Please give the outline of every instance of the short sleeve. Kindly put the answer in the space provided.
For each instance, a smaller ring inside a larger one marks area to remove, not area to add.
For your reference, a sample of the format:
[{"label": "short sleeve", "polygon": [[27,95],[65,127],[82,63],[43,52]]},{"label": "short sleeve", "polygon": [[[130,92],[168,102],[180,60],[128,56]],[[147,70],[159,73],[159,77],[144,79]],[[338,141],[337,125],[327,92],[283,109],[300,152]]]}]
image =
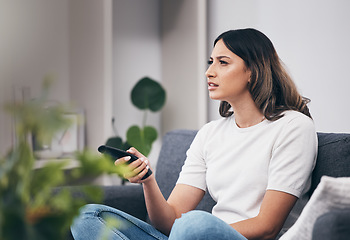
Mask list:
[{"label": "short sleeve", "polygon": [[206,171],[207,169],[205,161],[205,154],[204,147],[205,139],[207,135],[207,125],[204,125],[198,132],[186,154],[186,159],[181,171],[178,179],[177,184],[184,184],[192,186],[206,191]]},{"label": "short sleeve", "polygon": [[304,190],[309,187],[311,179],[311,174],[314,167],[317,154],[317,136],[312,119],[304,115],[301,115],[290,120],[279,135],[272,150],[272,157],[270,161],[268,176],[268,183],[267,190],[276,190],[288,193],[298,197],[300,197]]}]

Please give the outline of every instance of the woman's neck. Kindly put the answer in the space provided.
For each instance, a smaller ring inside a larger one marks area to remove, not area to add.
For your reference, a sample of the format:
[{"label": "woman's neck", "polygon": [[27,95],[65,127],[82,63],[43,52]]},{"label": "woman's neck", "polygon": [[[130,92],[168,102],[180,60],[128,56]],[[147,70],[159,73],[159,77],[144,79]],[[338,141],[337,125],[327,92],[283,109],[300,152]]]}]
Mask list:
[{"label": "woman's neck", "polygon": [[265,117],[261,111],[255,104],[253,101],[251,103],[247,102],[238,106],[236,105],[231,105],[233,109],[235,118],[235,121],[238,127],[243,128],[245,128],[253,126],[265,120]]},{"label": "woman's neck", "polygon": [[236,125],[240,128],[245,128],[253,126],[258,124],[265,120],[265,116],[262,114],[260,114],[254,117],[249,117],[237,115],[235,111],[235,119]]}]

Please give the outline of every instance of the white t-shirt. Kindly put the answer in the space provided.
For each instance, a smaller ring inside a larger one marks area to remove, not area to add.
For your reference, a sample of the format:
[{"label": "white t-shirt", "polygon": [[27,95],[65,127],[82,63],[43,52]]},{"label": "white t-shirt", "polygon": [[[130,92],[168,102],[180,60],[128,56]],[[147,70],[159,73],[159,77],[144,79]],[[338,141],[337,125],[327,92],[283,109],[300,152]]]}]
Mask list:
[{"label": "white t-shirt", "polygon": [[210,122],[202,127],[197,134],[188,151],[186,160],[176,184],[186,184],[209,192],[212,197],[217,203],[214,207],[212,213],[229,224],[257,216],[266,190],[275,190],[285,192],[298,197],[310,187],[311,173],[315,163],[317,152],[317,137],[312,119],[297,111],[285,111],[283,117],[275,121],[266,120],[256,125],[246,128],[240,128],[236,125],[234,116]]}]

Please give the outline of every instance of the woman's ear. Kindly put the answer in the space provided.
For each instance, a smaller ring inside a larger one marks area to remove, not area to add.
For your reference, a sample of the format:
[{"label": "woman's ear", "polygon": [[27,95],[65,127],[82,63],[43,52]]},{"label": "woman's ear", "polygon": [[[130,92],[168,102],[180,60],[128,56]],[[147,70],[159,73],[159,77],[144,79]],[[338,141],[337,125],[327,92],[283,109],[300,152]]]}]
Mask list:
[{"label": "woman's ear", "polygon": [[248,81],[248,86],[251,82],[251,70],[250,69],[246,69]]}]

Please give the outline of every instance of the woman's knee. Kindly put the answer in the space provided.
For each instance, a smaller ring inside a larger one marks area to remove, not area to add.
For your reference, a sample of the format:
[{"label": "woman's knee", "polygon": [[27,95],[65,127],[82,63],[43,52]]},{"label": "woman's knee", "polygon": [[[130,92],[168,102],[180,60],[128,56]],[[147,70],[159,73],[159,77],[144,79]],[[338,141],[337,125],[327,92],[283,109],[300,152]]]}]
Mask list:
[{"label": "woman's knee", "polygon": [[174,223],[168,240],[174,239],[191,240],[216,239],[224,239],[245,240],[247,239],[231,227],[231,226],[220,219],[207,212],[203,211],[194,210],[184,214],[178,219]]},{"label": "woman's knee", "polygon": [[207,233],[203,230],[208,228],[208,223],[210,226],[210,220],[208,220],[212,217],[210,213],[203,211],[195,210],[184,214],[178,219],[174,222],[169,238],[170,239],[202,239],[202,235]]},{"label": "woman's knee", "polygon": [[209,213],[204,211],[196,210],[195,210],[182,214],[181,218],[177,219],[175,222],[174,226],[180,225],[178,226],[182,227],[180,228],[191,227],[191,228],[198,224],[199,225],[201,226],[206,224],[208,220],[208,218],[210,218],[213,216]]},{"label": "woman's knee", "polygon": [[96,204],[88,204],[83,206],[82,206],[79,211],[79,215],[80,214],[95,213],[99,211],[99,209],[100,209],[104,207],[104,205]]},{"label": "woman's knee", "polygon": [[90,236],[86,234],[92,231],[91,230],[97,234],[102,225],[100,220],[98,216],[100,211],[104,206],[103,205],[95,204],[89,204],[80,208],[79,213],[74,219],[71,226],[71,231],[75,239],[98,239],[97,236]]},{"label": "woman's knee", "polygon": [[79,213],[79,214],[74,220],[73,226],[82,222],[86,222],[88,220],[93,221],[104,222],[104,223],[110,219],[118,219],[118,221],[123,221],[124,219],[128,219],[129,215],[119,210],[105,205],[97,204],[87,204],[80,208]]}]

